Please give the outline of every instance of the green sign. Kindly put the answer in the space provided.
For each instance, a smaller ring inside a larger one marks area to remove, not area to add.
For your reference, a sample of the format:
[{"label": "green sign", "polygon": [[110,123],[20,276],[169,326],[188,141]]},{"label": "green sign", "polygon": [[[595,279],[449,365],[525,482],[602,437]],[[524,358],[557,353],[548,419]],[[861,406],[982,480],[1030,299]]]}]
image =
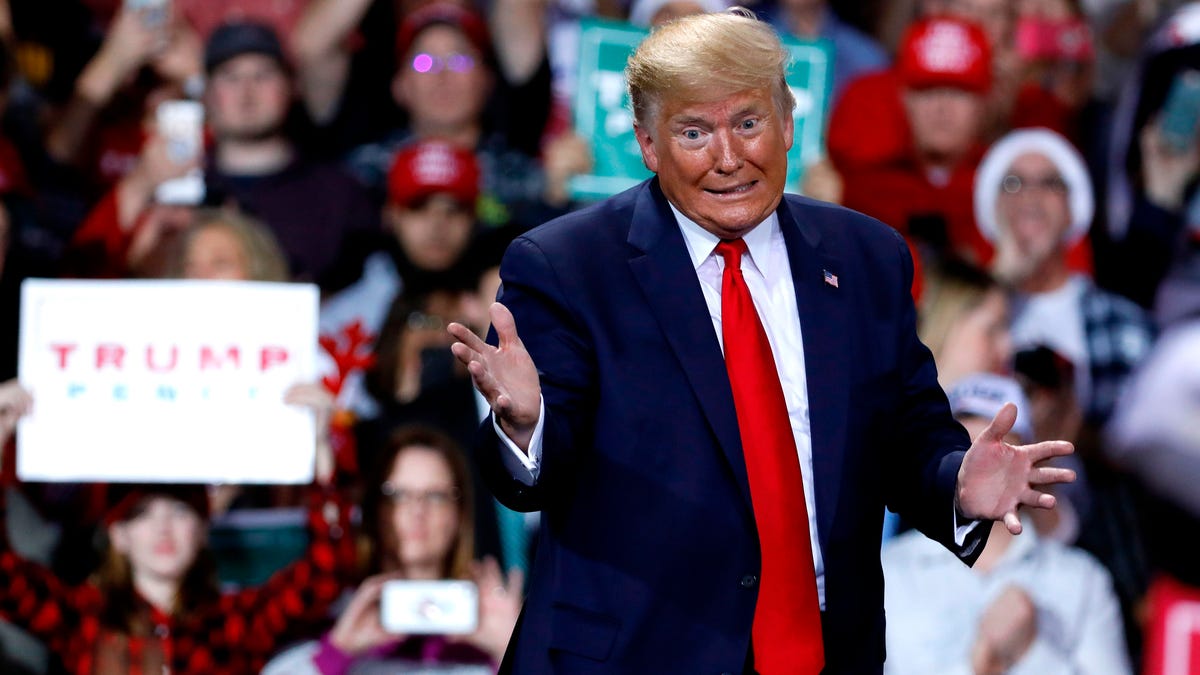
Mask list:
[{"label": "green sign", "polygon": [[[633,128],[633,119],[624,74],[627,59],[649,32],[626,23],[590,18],[581,20],[580,67],[575,104],[575,131],[591,142],[594,159],[594,174],[573,177],[570,187],[574,198],[585,201],[605,198],[626,189],[651,176],[643,164]],[[823,154],[824,133],[832,81],[832,48],[825,40],[802,42],[784,38],[783,42],[793,55],[786,79],[798,102],[794,112],[794,144],[789,154],[788,191],[798,192],[804,168]]]}]

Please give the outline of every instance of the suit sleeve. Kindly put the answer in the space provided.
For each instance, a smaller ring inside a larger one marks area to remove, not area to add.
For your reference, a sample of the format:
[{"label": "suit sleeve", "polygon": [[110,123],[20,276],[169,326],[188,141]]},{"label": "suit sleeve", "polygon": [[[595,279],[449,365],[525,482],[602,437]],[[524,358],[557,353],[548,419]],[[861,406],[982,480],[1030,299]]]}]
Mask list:
[{"label": "suit sleeve", "polygon": [[982,550],[991,527],[981,524],[969,533],[960,547],[955,541],[954,496],[958,471],[970,441],[963,427],[953,419],[945,393],[938,383],[936,369],[932,355],[918,337],[916,329],[916,312],[910,291],[914,270],[910,252],[902,237],[893,231],[903,274],[902,282],[899,286],[901,314],[898,337],[899,373],[901,389],[894,417],[895,450],[885,454],[891,463],[890,474],[901,478],[889,482],[888,506],[929,537],[940,543],[968,564],[972,564]]},{"label": "suit sleeve", "polygon": [[[541,510],[558,495],[570,489],[577,452],[586,451],[592,437],[595,411],[595,375],[594,354],[584,320],[568,300],[572,295],[563,278],[539,244],[524,237],[516,239],[506,253],[501,265],[502,286],[499,299],[513,313],[519,336],[532,357],[539,374],[544,406],[542,452],[538,481],[533,487],[515,479],[502,464],[501,453],[510,451],[496,435],[490,417],[484,420],[479,432],[480,460],[484,478],[499,501],[509,508],[520,511]],[[493,331],[487,340],[494,345],[497,339]]]}]

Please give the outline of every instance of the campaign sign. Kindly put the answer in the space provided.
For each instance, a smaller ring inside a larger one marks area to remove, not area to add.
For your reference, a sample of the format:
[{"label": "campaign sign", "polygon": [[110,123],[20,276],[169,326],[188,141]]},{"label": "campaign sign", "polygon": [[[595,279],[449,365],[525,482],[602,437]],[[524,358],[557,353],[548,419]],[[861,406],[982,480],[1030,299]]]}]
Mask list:
[{"label": "campaign sign", "polygon": [[318,290],[311,284],[202,281],[86,281],[30,279],[22,284],[19,379],[34,395],[33,411],[21,421],[18,430],[17,472],[26,481],[305,483],[312,480],[315,449],[313,414],[282,402],[289,385],[315,380]]},{"label": "campaign sign", "polygon": [[[573,177],[569,185],[573,198],[586,201],[605,198],[631,187],[652,175],[643,163],[633,127],[633,118],[624,72],[627,60],[649,32],[627,23],[585,17],[581,19],[579,73],[575,104],[575,131],[590,142],[593,153],[593,174]],[[805,167],[822,157],[825,125],[830,106],[833,56],[832,46],[826,40],[800,41],[785,37],[781,40],[792,56],[786,79],[796,99],[793,146],[788,155],[788,176],[786,188],[789,192],[798,192]]]}]

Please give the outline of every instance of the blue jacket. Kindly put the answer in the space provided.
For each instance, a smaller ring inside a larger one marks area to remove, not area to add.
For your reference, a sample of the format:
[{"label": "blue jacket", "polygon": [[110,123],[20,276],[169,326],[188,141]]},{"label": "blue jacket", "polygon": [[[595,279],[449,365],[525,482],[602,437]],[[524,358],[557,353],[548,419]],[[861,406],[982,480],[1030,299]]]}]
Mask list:
[{"label": "blue jacket", "polygon": [[[546,411],[540,479],[532,488],[511,478],[499,461],[504,449],[487,421],[480,432],[485,476],[500,500],[514,509],[544,512],[524,613],[510,645],[505,668],[519,674],[740,673],[750,647],[760,554],[734,406],[720,346],[681,232],[655,178],[626,192],[532,230],[512,243],[503,260],[501,301],[513,312],[521,338],[538,366]],[[825,566],[826,609],[823,617],[827,672],[879,672],[884,656],[883,578],[879,562],[885,505],[971,563],[989,527],[977,527],[963,551],[953,543],[953,488],[969,437],[952,418],[929,352],[916,337],[911,287],[913,268],[908,249],[897,232],[859,213],[788,194],[778,208],[797,294],[810,408],[818,534]],[[826,270],[838,277],[837,287],[825,281]]]}]

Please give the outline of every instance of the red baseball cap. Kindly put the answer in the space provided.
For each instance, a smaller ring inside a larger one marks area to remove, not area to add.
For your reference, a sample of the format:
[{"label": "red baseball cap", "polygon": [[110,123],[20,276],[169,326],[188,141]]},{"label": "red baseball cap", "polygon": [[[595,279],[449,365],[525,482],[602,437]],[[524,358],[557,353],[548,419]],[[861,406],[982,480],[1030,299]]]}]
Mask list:
[{"label": "red baseball cap", "polygon": [[397,58],[402,61],[407,54],[417,35],[430,26],[439,24],[447,25],[460,30],[482,55],[487,55],[491,48],[490,34],[486,22],[480,14],[454,2],[436,0],[414,10],[405,16],[399,26],[396,38],[396,50]]},{"label": "red baseball cap", "polygon": [[979,26],[959,19],[944,17],[937,17],[919,20],[910,25],[902,39],[897,59],[896,70],[903,86],[914,89],[949,87],[984,93],[991,89],[992,79],[991,49],[985,33]]},{"label": "red baseball cap", "polygon": [[415,143],[406,147],[397,154],[388,175],[388,202],[403,206],[410,206],[433,194],[448,193],[464,204],[474,205],[479,195],[480,172],[477,160],[471,151],[447,142],[430,140]]}]

